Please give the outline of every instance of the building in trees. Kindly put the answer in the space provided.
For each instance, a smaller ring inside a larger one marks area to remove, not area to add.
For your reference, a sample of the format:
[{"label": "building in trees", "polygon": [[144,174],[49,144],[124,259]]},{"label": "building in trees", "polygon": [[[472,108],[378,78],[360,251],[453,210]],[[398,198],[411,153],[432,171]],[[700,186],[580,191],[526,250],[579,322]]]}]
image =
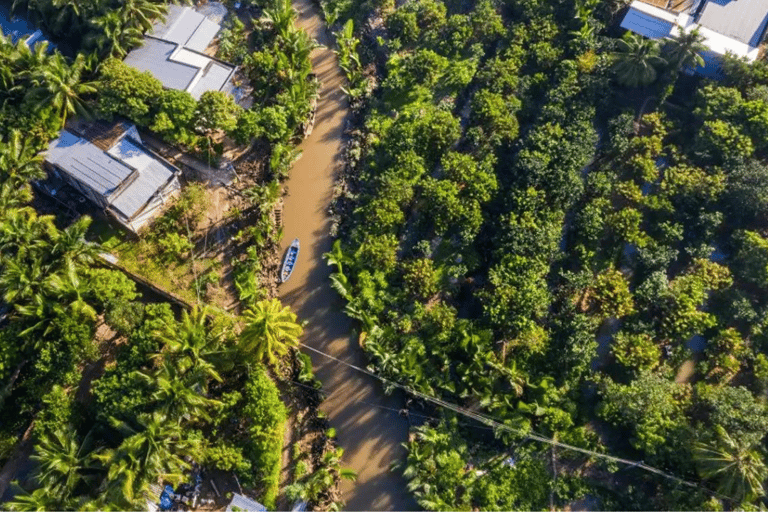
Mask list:
[{"label": "building in trees", "polygon": [[180,170],[145,147],[135,126],[126,122],[112,123],[97,122],[93,123],[71,123],[49,146],[45,158],[45,166],[50,178],[40,184],[44,191],[55,197],[64,183],[73,187],[92,201],[127,229],[135,233],[160,214],[165,204],[180,191]]},{"label": "building in trees", "polygon": [[147,71],[160,81],[165,88],[189,92],[195,99],[199,99],[205,91],[220,91],[231,94],[240,102],[249,96],[235,85],[236,79],[237,67],[207,54],[209,46],[221,28],[220,24],[215,20],[219,16],[207,16],[189,7],[170,5],[168,15],[164,23],[157,23],[149,34],[145,35],[143,45],[131,51],[123,62],[140,71]]},{"label": "building in trees", "polygon": [[764,37],[768,23],[768,4],[763,0],[634,0],[621,24],[623,28],[652,39],[675,38],[678,34],[678,27],[682,27],[685,32],[689,32],[699,27],[699,32],[704,38],[703,42],[709,50],[703,55],[706,65],[696,71],[706,75],[716,74],[719,64],[720,58],[729,52],[752,61],[757,60],[760,44]]},{"label": "building in trees", "polygon": [[[0,8],[0,31],[5,36],[9,38],[14,45],[21,40],[30,48],[34,48],[37,43],[47,42],[42,31],[38,29],[22,17],[9,15],[9,5],[2,5]],[[55,46],[48,42],[50,50]]]}]

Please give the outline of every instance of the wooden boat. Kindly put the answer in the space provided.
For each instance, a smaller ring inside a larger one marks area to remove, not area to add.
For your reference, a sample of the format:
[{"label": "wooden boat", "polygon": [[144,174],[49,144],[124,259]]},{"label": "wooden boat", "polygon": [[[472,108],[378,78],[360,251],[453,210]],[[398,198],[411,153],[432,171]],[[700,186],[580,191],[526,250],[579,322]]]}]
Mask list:
[{"label": "wooden boat", "polygon": [[283,283],[289,279],[293,271],[296,264],[300,246],[299,239],[295,238],[285,254],[280,276],[280,282]]}]

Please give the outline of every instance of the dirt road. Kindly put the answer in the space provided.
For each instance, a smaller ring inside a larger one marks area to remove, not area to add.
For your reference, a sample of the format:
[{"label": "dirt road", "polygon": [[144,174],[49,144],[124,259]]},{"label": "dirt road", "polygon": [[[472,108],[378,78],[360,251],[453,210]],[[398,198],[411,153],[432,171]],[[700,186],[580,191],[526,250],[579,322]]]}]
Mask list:
[{"label": "dirt road", "polygon": [[[350,336],[351,322],[340,310],[342,302],[330,286],[328,278],[331,269],[320,256],[331,248],[332,239],[329,235],[330,219],[327,212],[332,196],[336,172],[339,167],[343,130],[349,114],[347,101],[341,89],[343,77],[332,49],[332,41],[319,14],[319,9],[308,0],[294,0],[293,4],[299,14],[297,24],[324,46],[315,50],[312,55],[313,68],[321,83],[315,127],[312,134],[301,146],[304,154],[291,171],[283,215],[284,227],[283,251],[298,236],[302,245],[296,269],[288,283],[281,285],[279,293],[282,300],[293,307],[300,318],[309,322],[305,332],[304,343],[340,359],[364,367],[367,361],[356,340]],[[405,488],[405,479],[389,470],[391,464],[405,456],[401,444],[407,440],[408,422],[396,412],[403,405],[397,398],[385,396],[378,381],[311,352],[316,374],[330,395],[321,408],[328,414],[331,425],[336,429],[339,443],[344,449],[344,464],[358,472],[357,481],[343,486],[347,510],[404,510],[418,508]]]}]

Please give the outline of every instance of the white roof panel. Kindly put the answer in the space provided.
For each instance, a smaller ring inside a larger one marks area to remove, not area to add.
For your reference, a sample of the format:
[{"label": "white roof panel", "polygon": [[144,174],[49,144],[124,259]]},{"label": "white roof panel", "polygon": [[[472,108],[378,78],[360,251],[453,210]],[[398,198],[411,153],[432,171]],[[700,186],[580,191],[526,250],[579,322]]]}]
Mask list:
[{"label": "white roof panel", "polygon": [[204,52],[221,28],[218,24],[206,18],[204,18],[199,26],[186,42],[185,47],[200,52]]}]

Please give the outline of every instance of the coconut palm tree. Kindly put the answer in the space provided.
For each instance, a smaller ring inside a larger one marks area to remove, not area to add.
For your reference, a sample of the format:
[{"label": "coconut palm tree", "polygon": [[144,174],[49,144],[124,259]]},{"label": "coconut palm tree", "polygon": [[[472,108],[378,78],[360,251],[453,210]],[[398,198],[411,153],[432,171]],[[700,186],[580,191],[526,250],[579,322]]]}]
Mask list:
[{"label": "coconut palm tree", "polygon": [[134,377],[149,386],[151,399],[155,402],[160,412],[170,421],[178,422],[182,419],[186,420],[201,419],[211,421],[210,411],[221,403],[205,397],[203,393],[205,387],[196,382],[189,382],[172,363],[164,362],[156,372],[135,372]]},{"label": "coconut palm tree", "polygon": [[659,56],[660,52],[659,44],[653,40],[647,39],[628,31],[623,38],[618,41],[618,51],[613,54],[614,62],[613,68],[616,74],[616,79],[620,84],[631,87],[645,86],[655,81],[658,75],[657,68],[665,64],[665,60]]},{"label": "coconut palm tree", "polygon": [[156,334],[164,345],[163,352],[159,356],[174,364],[187,379],[191,379],[203,386],[208,378],[222,382],[219,372],[232,366],[232,352],[225,345],[227,334],[223,328],[208,321],[210,311],[209,307],[195,308],[190,312],[183,311],[181,322],[171,321],[163,326]]},{"label": "coconut palm tree", "polygon": [[13,499],[3,504],[8,510],[24,512],[44,512],[52,510],[62,510],[69,508],[55,495],[42,487],[37,489],[32,492],[28,492],[17,485],[18,492]]},{"label": "coconut palm tree", "polygon": [[182,471],[191,467],[184,459],[185,456],[199,456],[200,441],[185,439],[182,428],[178,422],[169,420],[159,412],[139,417],[136,427],[113,419],[111,425],[123,435],[123,440],[117,448],[107,450],[95,456],[108,469],[102,490],[109,496],[109,501],[125,508],[133,508],[149,484],[157,482],[161,479],[178,483],[183,477]]},{"label": "coconut palm tree", "polygon": [[91,24],[95,26],[98,30],[90,33],[89,38],[85,43],[91,48],[96,48],[100,55],[114,57],[122,59],[132,48],[140,45],[143,40],[143,34],[141,29],[135,27],[127,26],[121,18],[117,11],[109,11],[103,15],[92,20]]},{"label": "coconut palm tree", "polygon": [[45,176],[42,167],[43,158],[32,144],[35,142],[25,138],[19,130],[12,129],[5,140],[0,142],[0,176],[3,182],[8,179],[18,182],[23,182],[40,179]]},{"label": "coconut palm tree", "polygon": [[30,457],[37,463],[33,477],[38,487],[34,492],[21,492],[10,502],[5,505],[14,510],[59,510],[81,508],[75,495],[77,487],[88,479],[87,472],[97,469],[94,456],[98,452],[93,450],[90,434],[80,441],[74,429],[69,424],[52,431],[44,432],[35,446],[35,454]]},{"label": "coconut palm tree", "polygon": [[246,325],[240,335],[240,349],[247,354],[253,354],[257,360],[265,360],[271,364],[275,364],[279,356],[287,354],[289,348],[297,346],[303,331],[302,327],[297,321],[297,317],[287,306],[283,307],[278,299],[258,301],[252,308],[245,311],[243,315]]},{"label": "coconut palm tree", "polygon": [[137,29],[143,32],[149,31],[152,27],[155,20],[159,19],[164,20],[168,12],[168,6],[164,3],[155,3],[150,0],[123,0],[120,7],[117,12],[125,27],[129,29]]},{"label": "coconut palm tree", "polygon": [[664,54],[666,59],[673,67],[677,71],[686,68],[692,68],[704,66],[705,62],[701,54],[705,52],[708,48],[702,42],[706,39],[700,32],[698,27],[687,33],[682,27],[678,27],[678,35],[666,43],[664,47]]},{"label": "coconut palm tree", "polygon": [[60,53],[55,53],[51,58],[48,66],[33,77],[33,87],[28,91],[28,96],[38,108],[52,107],[56,112],[61,122],[59,126],[63,128],[68,116],[72,114],[77,114],[86,117],[90,117],[90,110],[82,98],[85,95],[95,93],[97,89],[97,82],[81,82],[82,76],[89,68],[89,61],[83,54],[79,54],[70,66]]},{"label": "coconut palm tree", "polygon": [[50,492],[65,500],[69,498],[79,483],[84,480],[83,471],[96,469],[94,456],[99,451],[94,451],[90,433],[81,441],[77,439],[77,434],[69,424],[50,432],[46,432],[40,439],[35,447],[36,454],[30,457],[38,463],[35,479]]},{"label": "coconut palm tree", "polygon": [[710,443],[696,443],[694,450],[694,458],[697,464],[699,474],[705,479],[714,480],[720,493],[733,499],[736,504],[748,502],[765,495],[763,484],[768,476],[768,470],[763,459],[763,454],[757,444],[746,444],[743,440],[732,438],[723,427],[718,425],[715,430],[717,439]]},{"label": "coconut palm tree", "polygon": [[85,236],[93,220],[89,216],[85,215],[63,230],[54,232],[53,243],[50,252],[51,256],[54,260],[62,262],[64,267],[74,266],[77,268],[87,266],[93,263],[100,251],[99,245],[85,240]]}]

